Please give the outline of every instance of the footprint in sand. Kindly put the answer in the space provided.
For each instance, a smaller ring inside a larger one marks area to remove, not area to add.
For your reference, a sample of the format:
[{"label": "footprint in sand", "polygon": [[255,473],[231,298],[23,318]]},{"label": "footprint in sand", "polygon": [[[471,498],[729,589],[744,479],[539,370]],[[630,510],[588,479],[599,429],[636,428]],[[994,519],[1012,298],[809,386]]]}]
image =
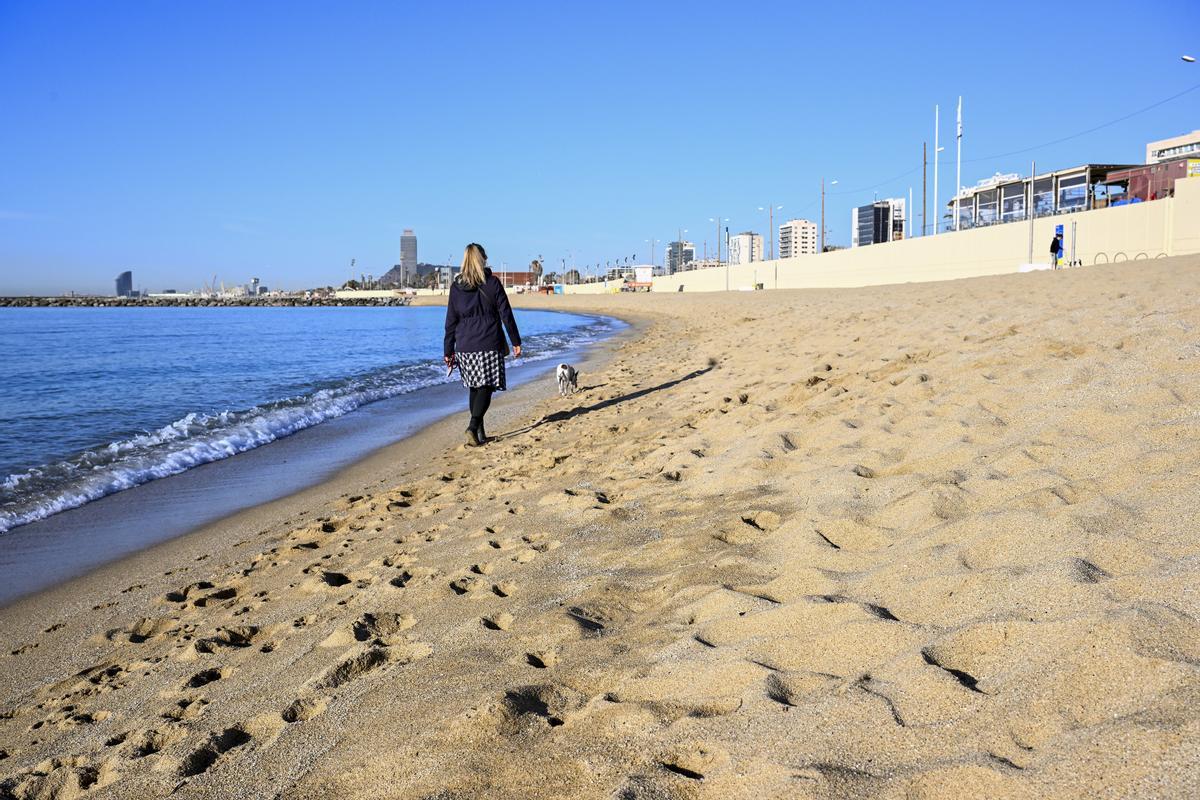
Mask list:
[{"label": "footprint in sand", "polygon": [[255,626],[240,626],[236,627],[221,627],[211,636],[199,639],[194,643],[194,647],[197,652],[208,654],[213,654],[222,649],[229,648],[237,649],[250,647],[259,632],[259,628]]},{"label": "footprint in sand", "polygon": [[189,754],[183,761],[179,769],[179,776],[187,778],[202,774],[213,766],[223,755],[236,748],[244,746],[252,741],[252,736],[238,725],[219,732],[212,732],[203,745]]},{"label": "footprint in sand", "polygon": [[140,731],[136,734],[124,735],[120,738],[128,744],[124,752],[129,759],[139,759],[158,754],[187,737],[187,730],[178,726]]},{"label": "footprint in sand", "polygon": [[362,642],[373,640],[379,644],[387,644],[398,634],[411,628],[416,624],[416,619],[411,614],[394,612],[364,613],[352,626],[353,635],[355,640]]},{"label": "footprint in sand", "polygon": [[185,684],[184,689],[196,689],[220,680],[228,674],[228,670],[224,668],[209,668],[193,675]]},{"label": "footprint in sand", "polygon": [[414,566],[408,569],[403,570],[400,575],[390,580],[389,584],[394,587],[399,588],[406,588],[431,582],[441,575],[438,571],[430,568]]},{"label": "footprint in sand", "polygon": [[200,717],[209,703],[207,699],[202,696],[192,696],[180,699],[160,713],[161,718],[177,721],[191,721]]},{"label": "footprint in sand", "polygon": [[729,754],[720,748],[701,742],[693,742],[674,747],[663,756],[660,762],[665,769],[683,777],[694,780],[703,780],[729,765]]},{"label": "footprint in sand", "polygon": [[460,596],[473,594],[483,589],[486,583],[479,577],[475,575],[468,575],[454,580],[450,584],[451,589]]},{"label": "footprint in sand", "polygon": [[508,597],[514,594],[517,589],[517,583],[506,580],[495,583],[492,588],[493,593],[501,597]]},{"label": "footprint in sand", "polygon": [[541,669],[551,668],[559,663],[559,657],[555,650],[550,649],[528,652],[525,656],[526,662],[532,666]]},{"label": "footprint in sand", "polygon": [[536,550],[527,547],[517,551],[511,558],[511,560],[519,564],[526,564],[534,560],[538,554]]},{"label": "footprint in sand", "polygon": [[483,625],[491,630],[506,631],[510,630],[515,620],[514,616],[507,612],[502,611],[486,616],[481,619]]},{"label": "footprint in sand", "polygon": [[298,698],[281,712],[282,719],[289,724],[300,723],[314,718],[323,712],[327,706],[324,698]]}]

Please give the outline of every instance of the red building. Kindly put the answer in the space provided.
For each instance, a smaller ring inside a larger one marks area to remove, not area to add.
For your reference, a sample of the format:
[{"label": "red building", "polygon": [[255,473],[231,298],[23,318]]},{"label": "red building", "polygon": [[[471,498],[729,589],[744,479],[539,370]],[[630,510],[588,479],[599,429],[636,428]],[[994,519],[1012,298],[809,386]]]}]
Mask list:
[{"label": "red building", "polygon": [[536,284],[536,278],[534,273],[527,271],[518,272],[514,271],[501,271],[493,269],[492,274],[500,280],[505,287],[526,286],[530,286]]}]

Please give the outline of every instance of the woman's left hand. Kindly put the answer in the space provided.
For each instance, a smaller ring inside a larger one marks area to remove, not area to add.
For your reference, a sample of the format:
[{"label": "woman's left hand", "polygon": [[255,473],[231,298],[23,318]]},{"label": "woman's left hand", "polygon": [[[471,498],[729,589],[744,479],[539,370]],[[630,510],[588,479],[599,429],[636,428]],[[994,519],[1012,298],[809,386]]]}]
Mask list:
[{"label": "woman's left hand", "polygon": [[514,345],[512,349],[514,358],[520,357],[522,350],[521,345]]}]

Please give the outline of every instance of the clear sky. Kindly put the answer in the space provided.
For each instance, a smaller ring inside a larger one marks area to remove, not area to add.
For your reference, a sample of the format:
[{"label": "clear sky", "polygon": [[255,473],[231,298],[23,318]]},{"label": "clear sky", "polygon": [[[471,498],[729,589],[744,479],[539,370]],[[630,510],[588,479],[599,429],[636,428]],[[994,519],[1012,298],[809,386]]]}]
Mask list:
[{"label": "clear sky", "polygon": [[[256,275],[273,288],[339,284],[354,272],[381,274],[398,260],[401,229],[416,229],[421,261],[458,260],[466,241],[484,242],[493,264],[521,268],[540,253],[550,269],[632,256],[642,263],[680,228],[711,251],[716,233],[711,216],[728,217],[731,231],[767,229],[766,204],[784,205],[781,217],[819,218],[819,179],[837,180],[825,208],[832,243],[848,244],[851,206],[913,191],[919,208],[921,141],[933,139],[933,105],[942,108],[941,195],[948,200],[954,184],[954,105],[965,98],[964,184],[1000,171],[1069,167],[1082,162],[1141,163],[1146,141],[1200,128],[1200,90],[1077,139],[1041,146],[1151,105],[1200,83],[1200,65],[1181,62],[1184,52],[1200,56],[1200,3],[1190,0],[986,3],[537,3],[69,2],[0,0],[0,293],[113,292],[113,276],[132,268],[138,289],[195,289],[215,275],[233,285]],[[1035,150],[1001,158],[979,158],[1031,147]]]}]

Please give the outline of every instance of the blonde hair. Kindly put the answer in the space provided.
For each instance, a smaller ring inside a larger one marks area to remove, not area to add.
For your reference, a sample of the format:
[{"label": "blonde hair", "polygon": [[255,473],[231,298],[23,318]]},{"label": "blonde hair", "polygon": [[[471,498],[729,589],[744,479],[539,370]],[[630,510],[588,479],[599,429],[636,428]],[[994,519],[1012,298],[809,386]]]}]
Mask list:
[{"label": "blonde hair", "polygon": [[461,266],[460,280],[469,287],[479,287],[484,283],[485,279],[484,269],[487,258],[486,252],[482,246],[476,243],[471,243],[466,246]]}]

